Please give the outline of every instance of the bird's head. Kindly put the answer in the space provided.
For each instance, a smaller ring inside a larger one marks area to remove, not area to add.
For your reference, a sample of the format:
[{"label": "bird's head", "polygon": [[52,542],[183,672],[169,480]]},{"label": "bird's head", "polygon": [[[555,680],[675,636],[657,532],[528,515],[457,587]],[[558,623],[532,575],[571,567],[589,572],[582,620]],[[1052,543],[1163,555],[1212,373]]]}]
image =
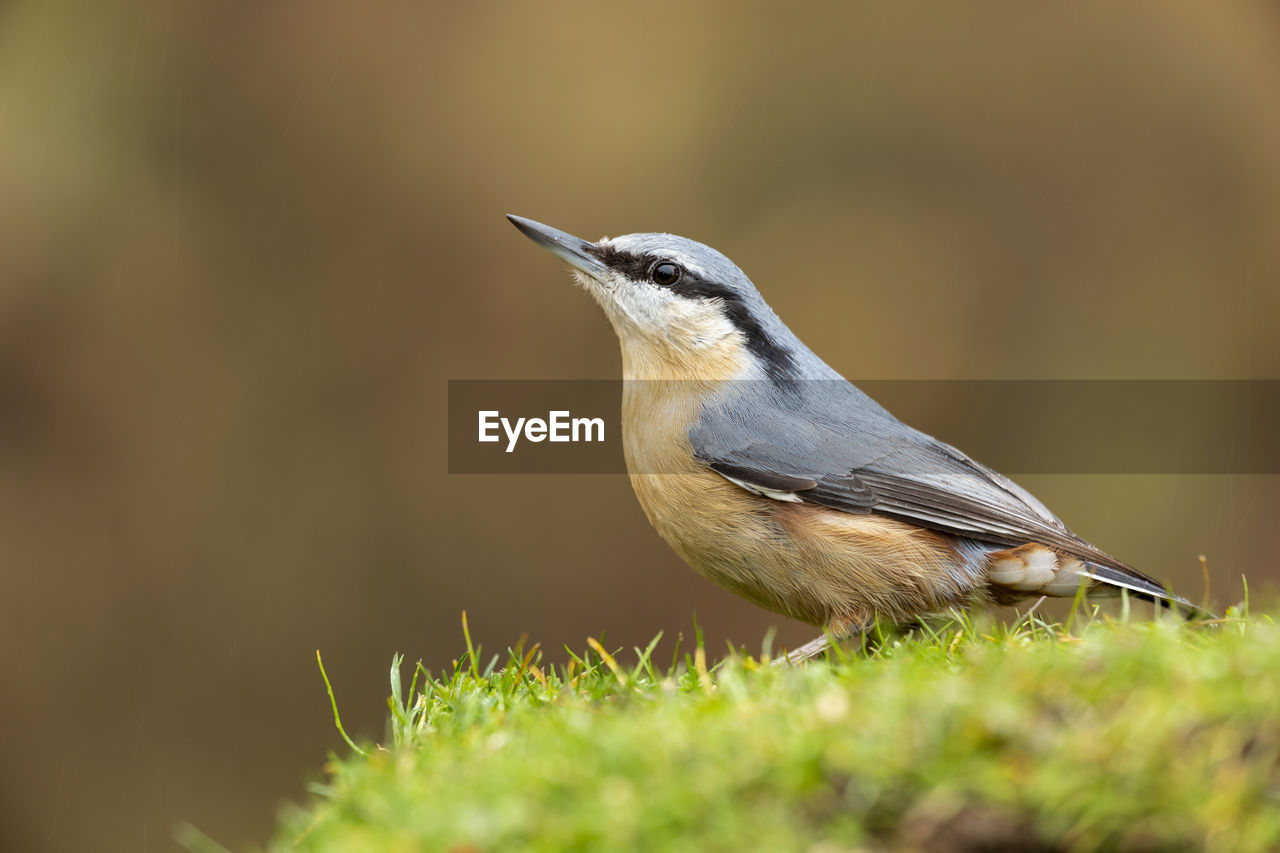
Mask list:
[{"label": "bird's head", "polygon": [[509,215],[509,219],[522,233],[572,266],[577,280],[603,307],[621,343],[625,378],[704,379],[774,379],[796,377],[803,348],[767,305],[747,276],[725,256],[704,244],[666,233],[637,233],[591,243],[529,219]]}]

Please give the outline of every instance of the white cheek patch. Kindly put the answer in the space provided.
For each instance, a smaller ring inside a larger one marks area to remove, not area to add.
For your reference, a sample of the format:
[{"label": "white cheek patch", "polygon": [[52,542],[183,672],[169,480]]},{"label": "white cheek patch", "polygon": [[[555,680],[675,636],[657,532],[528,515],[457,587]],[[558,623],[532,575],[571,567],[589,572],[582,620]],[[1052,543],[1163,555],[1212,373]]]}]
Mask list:
[{"label": "white cheek patch", "polygon": [[612,279],[600,287],[602,294],[637,330],[657,330],[665,328],[667,324],[666,320],[669,310],[665,303],[671,300],[671,295],[662,293],[655,288],[643,283],[633,283],[619,277]]},{"label": "white cheek patch", "polygon": [[686,345],[696,349],[701,349],[716,345],[737,331],[718,305],[702,301],[692,301],[672,296],[669,303],[665,308],[666,318],[665,328],[675,335]]},{"label": "white cheek patch", "polygon": [[615,311],[627,322],[617,323],[617,330],[620,335],[644,337],[656,333],[686,348],[701,349],[714,346],[737,331],[718,305],[706,301],[687,299],[651,284],[615,280],[603,284],[595,283],[597,297],[607,311]]}]

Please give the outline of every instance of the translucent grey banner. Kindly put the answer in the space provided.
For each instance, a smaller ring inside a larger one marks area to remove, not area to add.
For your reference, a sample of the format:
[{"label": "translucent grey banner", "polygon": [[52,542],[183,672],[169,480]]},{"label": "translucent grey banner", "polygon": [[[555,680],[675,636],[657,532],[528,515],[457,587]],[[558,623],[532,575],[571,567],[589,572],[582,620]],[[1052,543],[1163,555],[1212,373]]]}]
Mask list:
[{"label": "translucent grey banner", "polygon": [[[868,380],[854,383],[901,421],[954,446],[974,458],[1006,474],[1280,474],[1280,381],[1240,380],[997,381],[939,380]],[[621,414],[624,382],[617,380],[450,380],[448,391],[448,461],[450,474],[624,474]],[[746,408],[796,401],[822,389],[794,385],[780,392],[763,382],[731,383],[732,392]],[[651,401],[702,400],[706,390],[686,382],[631,382],[627,393]],[[677,405],[665,427],[674,430],[686,409]]]}]

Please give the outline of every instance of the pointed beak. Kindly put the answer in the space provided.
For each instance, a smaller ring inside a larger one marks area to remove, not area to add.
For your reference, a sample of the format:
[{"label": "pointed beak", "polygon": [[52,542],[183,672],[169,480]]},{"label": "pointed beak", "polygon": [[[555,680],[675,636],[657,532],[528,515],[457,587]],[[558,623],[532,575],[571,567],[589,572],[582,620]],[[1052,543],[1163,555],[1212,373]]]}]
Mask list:
[{"label": "pointed beak", "polygon": [[534,242],[577,269],[597,279],[602,279],[609,269],[590,251],[595,248],[595,244],[582,240],[567,233],[529,219],[509,214],[507,217],[513,225]]}]

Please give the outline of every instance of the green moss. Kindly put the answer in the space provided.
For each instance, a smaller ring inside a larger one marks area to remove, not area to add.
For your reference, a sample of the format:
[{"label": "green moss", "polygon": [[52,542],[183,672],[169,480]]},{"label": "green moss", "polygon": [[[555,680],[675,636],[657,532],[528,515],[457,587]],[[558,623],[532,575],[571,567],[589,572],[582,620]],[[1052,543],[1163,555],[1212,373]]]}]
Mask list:
[{"label": "green moss", "polygon": [[596,650],[555,671],[537,666],[538,655],[511,652],[505,665],[481,670],[471,650],[450,675],[434,679],[423,674],[402,702],[396,661],[389,744],[329,762],[329,783],[307,806],[284,815],[273,850],[562,850],[566,849],[789,850],[932,846],[942,839],[976,850],[1004,843],[1070,850],[1169,849],[1269,850],[1280,847],[1280,629],[1268,618],[1237,618],[1218,625],[1124,624],[1095,618],[1073,633],[1029,619],[1012,626],[979,626],[963,618],[929,632],[797,667],[769,666],[742,653],[705,672],[700,651],[665,669],[652,664],[650,651],[637,650],[627,665]]}]

